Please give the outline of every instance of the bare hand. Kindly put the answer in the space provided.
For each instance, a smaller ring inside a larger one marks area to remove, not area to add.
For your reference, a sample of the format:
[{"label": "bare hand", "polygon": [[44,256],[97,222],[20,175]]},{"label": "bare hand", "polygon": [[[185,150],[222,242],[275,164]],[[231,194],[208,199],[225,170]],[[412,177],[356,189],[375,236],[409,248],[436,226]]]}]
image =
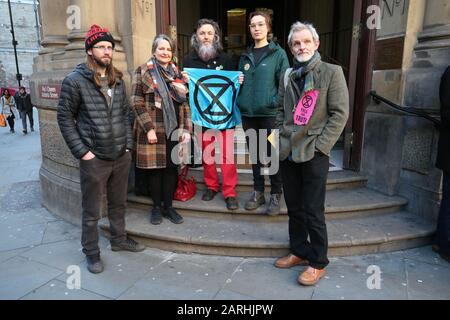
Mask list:
[{"label": "bare hand", "polygon": [[84,161],[88,161],[91,160],[95,158],[95,155],[90,151],[82,157],[83,162]]},{"label": "bare hand", "polygon": [[187,84],[189,83],[190,79],[188,73],[185,71],[181,72],[181,73],[183,77],[183,81]]},{"label": "bare hand", "polygon": [[157,144],[158,142],[158,141],[155,130],[151,130],[147,133],[147,137],[149,144]]},{"label": "bare hand", "polygon": [[239,76],[239,79],[238,80],[240,85],[242,85],[244,83],[245,77],[243,73],[242,72]]}]

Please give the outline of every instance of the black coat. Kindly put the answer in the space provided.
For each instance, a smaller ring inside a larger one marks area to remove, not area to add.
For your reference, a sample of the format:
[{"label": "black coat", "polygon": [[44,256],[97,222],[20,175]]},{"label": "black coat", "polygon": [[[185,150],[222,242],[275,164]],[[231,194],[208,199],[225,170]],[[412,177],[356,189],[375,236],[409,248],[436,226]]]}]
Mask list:
[{"label": "black coat", "polygon": [[183,62],[183,68],[211,69],[215,69],[222,70],[232,71],[236,69],[233,64],[232,60],[226,53],[222,52],[215,58],[205,62],[201,59],[195,51],[191,51],[189,55],[186,56]]},{"label": "black coat", "polygon": [[437,167],[441,169],[446,172],[450,173],[450,67],[448,67],[441,79],[440,91],[441,109],[441,119],[442,123],[440,135],[437,162]]},{"label": "black coat", "polygon": [[[191,51],[189,55],[187,55],[183,61],[183,68],[209,69],[219,70],[232,71],[236,70],[236,68],[233,64],[232,60],[226,53],[222,52],[215,58],[210,60],[206,62],[201,59],[195,51]],[[203,130],[208,130],[208,128],[203,128]]]},{"label": "black coat", "polygon": [[15,98],[17,109],[21,112],[32,112],[33,105],[32,105],[30,96],[29,94],[21,95],[20,93],[18,94],[17,94]]},{"label": "black coat", "polygon": [[122,80],[117,79],[113,92],[112,104],[109,108],[105,97],[95,83],[93,72],[84,64],[80,64],[74,71],[65,78],[62,84],[61,94],[58,107],[57,116],[58,123],[62,134],[73,155],[79,159],[90,151],[102,160],[116,160],[128,150],[133,148],[133,141],[132,130],[129,118],[130,107],[126,94],[125,86]]}]

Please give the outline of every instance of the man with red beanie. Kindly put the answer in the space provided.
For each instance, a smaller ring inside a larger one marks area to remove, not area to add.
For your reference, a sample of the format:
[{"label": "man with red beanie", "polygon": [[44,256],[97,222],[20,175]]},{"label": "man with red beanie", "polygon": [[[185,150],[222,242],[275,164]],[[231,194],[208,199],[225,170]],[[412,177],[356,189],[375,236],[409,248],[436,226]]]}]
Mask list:
[{"label": "man with red beanie", "polygon": [[74,157],[80,160],[80,181],[82,196],[82,240],[83,252],[87,257],[87,269],[93,273],[101,273],[104,267],[100,257],[98,226],[102,196],[106,192],[108,205],[107,210],[110,223],[111,248],[114,252],[124,250],[134,252],[144,251],[144,247],[128,237],[125,231],[125,216],[127,196],[127,184],[133,144],[132,130],[129,121],[129,105],[121,72],[114,67],[112,62],[115,42],[108,30],[94,24],[86,35],[85,46],[87,57],[86,63],[79,64],[63,81],[57,115],[58,123],[63,136]]}]

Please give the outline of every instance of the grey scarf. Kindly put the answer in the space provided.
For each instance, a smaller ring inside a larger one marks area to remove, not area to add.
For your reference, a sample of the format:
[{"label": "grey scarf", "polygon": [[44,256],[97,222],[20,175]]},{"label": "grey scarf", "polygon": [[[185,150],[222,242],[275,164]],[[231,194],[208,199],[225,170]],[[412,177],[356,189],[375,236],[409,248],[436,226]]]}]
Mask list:
[{"label": "grey scarf", "polygon": [[156,81],[158,88],[158,92],[160,95],[163,102],[163,113],[165,129],[167,138],[170,139],[171,135],[175,130],[178,126],[178,124],[175,112],[175,108],[167,85],[160,72],[157,61],[154,57],[152,58],[154,67],[151,71],[152,77]]}]

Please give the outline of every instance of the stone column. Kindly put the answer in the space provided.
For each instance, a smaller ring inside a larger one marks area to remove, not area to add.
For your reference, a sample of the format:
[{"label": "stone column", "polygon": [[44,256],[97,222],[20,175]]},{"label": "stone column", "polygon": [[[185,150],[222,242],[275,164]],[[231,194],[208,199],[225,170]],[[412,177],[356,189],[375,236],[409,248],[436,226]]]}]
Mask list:
[{"label": "stone column", "polygon": [[406,98],[405,102],[409,106],[419,107],[434,113],[439,109],[439,97],[438,93],[440,77],[447,66],[450,65],[450,1],[442,0],[427,1],[425,14],[423,31],[419,34],[417,47],[415,47],[412,67],[407,79]]},{"label": "stone column", "polygon": [[69,0],[54,1],[46,0],[41,0],[39,3],[39,12],[41,24],[41,31],[42,35],[41,48],[39,54],[41,55],[60,50],[68,44],[67,35],[66,17],[65,13],[69,4]]},{"label": "stone column", "polygon": [[[71,0],[59,1],[41,0],[41,8],[42,30],[44,43],[40,55],[34,62],[34,73],[31,80],[32,98],[39,111],[42,155],[43,159],[40,174],[43,204],[52,212],[75,224],[81,224],[81,194],[79,182],[79,162],[72,156],[63,139],[56,120],[60,86],[63,80],[74,68],[78,64],[86,60],[86,54],[84,44],[85,35],[93,23],[108,28],[116,41],[116,49],[114,55],[114,63],[117,68],[124,71],[127,88],[131,87],[125,51],[122,45],[121,33],[118,26],[129,24],[131,20],[130,15],[117,9],[124,5],[118,4],[130,1],[116,0],[103,0],[100,5],[89,0]],[[67,22],[73,22],[73,19],[79,19],[75,24],[79,23],[79,28],[70,30]],[[127,52],[129,61],[133,61],[133,52]],[[67,12],[69,6],[75,6],[76,10]]]},{"label": "stone column", "polygon": [[68,30],[66,24],[66,11],[69,4],[69,0],[56,1],[44,0],[39,1],[39,12],[41,24],[41,34],[42,38],[40,51],[39,52],[39,56],[35,58],[34,67],[34,72],[40,71],[41,72],[52,70],[51,66],[54,54],[60,54],[68,43],[67,36]]},{"label": "stone column", "polygon": [[156,25],[155,4],[155,0],[132,0],[130,1],[117,1],[116,6],[116,11],[122,13],[126,18],[118,20],[118,30],[122,37],[122,42],[126,52],[131,53],[126,56],[130,76],[136,68],[147,61],[151,55],[151,47],[153,40],[156,35]]},{"label": "stone column", "polygon": [[[77,0],[70,0],[70,6],[73,6],[79,10],[79,27],[72,30],[68,35],[69,44],[65,46],[65,53],[57,60],[63,60],[63,65],[67,68],[67,63],[70,63],[74,66],[82,61],[84,61],[86,56],[85,47],[85,36],[92,24],[96,24],[108,29],[113,36],[116,42],[116,45],[114,55],[114,65],[119,69],[123,71],[127,70],[127,66],[124,49],[121,43],[122,39],[119,35],[117,28],[118,22],[118,17],[122,17],[121,12],[116,11],[116,3],[119,0],[103,0],[100,7],[95,1]],[[127,76],[125,80],[130,80]]]}]

